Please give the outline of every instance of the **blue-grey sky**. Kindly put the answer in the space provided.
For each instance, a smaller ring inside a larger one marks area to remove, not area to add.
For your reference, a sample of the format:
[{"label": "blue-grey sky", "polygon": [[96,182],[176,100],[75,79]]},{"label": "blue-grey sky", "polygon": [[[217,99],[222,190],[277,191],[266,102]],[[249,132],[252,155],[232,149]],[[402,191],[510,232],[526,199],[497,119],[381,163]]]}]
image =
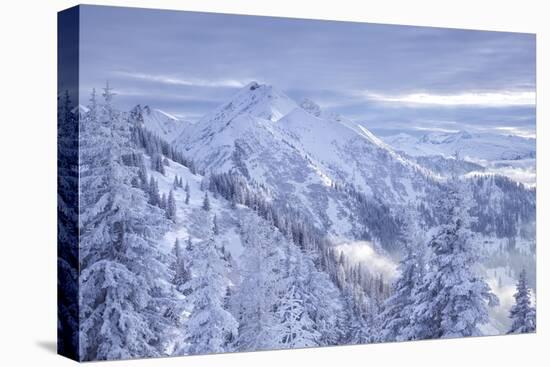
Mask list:
[{"label": "blue-grey sky", "polygon": [[535,35],[527,34],[294,19],[93,6],[83,6],[81,10],[81,57],[80,80],[82,88],[81,98],[85,100],[92,87],[100,88],[108,79],[118,94],[117,100],[121,107],[128,108],[138,103],[147,104],[188,120],[196,120],[227,99],[252,80],[273,85],[297,100],[307,97],[317,102],[324,109],[360,121],[381,134],[403,131],[486,129],[533,135],[535,131]]}]

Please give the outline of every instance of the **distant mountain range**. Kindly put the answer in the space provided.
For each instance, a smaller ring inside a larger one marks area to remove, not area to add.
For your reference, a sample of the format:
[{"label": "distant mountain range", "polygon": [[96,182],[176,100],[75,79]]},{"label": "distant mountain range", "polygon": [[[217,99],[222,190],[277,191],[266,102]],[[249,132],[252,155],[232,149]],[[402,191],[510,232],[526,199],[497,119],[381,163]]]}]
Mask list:
[{"label": "distant mountain range", "polygon": [[508,135],[493,133],[472,133],[464,131],[458,132],[431,132],[420,137],[416,137],[405,133],[384,137],[383,140],[395,149],[406,153],[412,156],[429,156],[438,155],[446,157],[454,157],[457,153],[460,158],[473,161],[517,160],[536,157],[536,143],[535,139],[521,137],[513,135]]}]

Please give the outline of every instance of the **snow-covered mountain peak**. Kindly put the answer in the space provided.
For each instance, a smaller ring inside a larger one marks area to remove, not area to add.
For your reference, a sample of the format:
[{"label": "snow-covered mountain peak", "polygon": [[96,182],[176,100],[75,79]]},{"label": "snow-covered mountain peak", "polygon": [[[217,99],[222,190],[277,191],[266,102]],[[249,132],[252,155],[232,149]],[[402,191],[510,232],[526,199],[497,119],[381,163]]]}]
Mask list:
[{"label": "snow-covered mountain peak", "polygon": [[224,124],[229,122],[239,115],[246,114],[259,118],[271,121],[276,121],[297,107],[297,104],[284,93],[269,85],[252,82],[243,88],[229,101],[220,106],[212,113],[205,116],[199,123],[202,124],[206,123],[210,124],[219,120]]},{"label": "snow-covered mountain peak", "polygon": [[148,116],[152,116],[160,118],[166,118],[175,121],[180,121],[178,118],[166,112],[159,109],[152,108],[147,105],[143,107],[145,112]]},{"label": "snow-covered mountain peak", "polygon": [[[234,137],[243,136],[244,133],[250,133],[254,125],[276,122],[299,106],[284,93],[269,85],[251,82],[240,90],[230,99],[200,119],[192,128],[192,133],[181,134],[177,139],[177,144],[190,150],[190,145],[200,146],[204,144],[216,135],[224,132],[224,136],[228,134]],[[234,139],[225,136],[222,140],[227,139]]]},{"label": "snow-covered mountain peak", "polygon": [[440,144],[446,144],[459,141],[461,140],[472,139],[473,135],[466,131],[459,131],[455,132],[431,132],[424,135],[418,140],[423,143]]},{"label": "snow-covered mountain peak", "polygon": [[144,127],[151,132],[168,142],[171,142],[192,125],[188,121],[183,121],[172,115],[159,109],[153,108],[147,105],[141,109],[141,113],[143,120]]},{"label": "snow-covered mountain peak", "polygon": [[257,82],[256,81],[252,81],[246,85],[244,89],[253,90],[254,90],[260,87],[260,84]]}]

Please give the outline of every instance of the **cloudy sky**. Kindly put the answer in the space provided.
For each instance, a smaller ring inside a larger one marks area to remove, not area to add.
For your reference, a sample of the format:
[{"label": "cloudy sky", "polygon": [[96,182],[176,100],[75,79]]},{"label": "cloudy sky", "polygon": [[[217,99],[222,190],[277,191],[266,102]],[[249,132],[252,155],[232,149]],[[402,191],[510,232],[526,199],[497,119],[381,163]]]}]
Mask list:
[{"label": "cloudy sky", "polygon": [[400,26],[345,22],[336,22],[123,8],[84,6],[81,12],[81,97],[85,101],[92,87],[101,88],[108,79],[118,94],[116,99],[123,109],[139,103],[147,104],[188,120],[195,121],[208,111],[229,98],[250,81],[272,84],[297,100],[307,97],[315,101],[325,109],[362,122],[380,135],[402,131],[421,133],[427,130],[490,130],[533,136],[535,131],[535,35],[527,34]]}]

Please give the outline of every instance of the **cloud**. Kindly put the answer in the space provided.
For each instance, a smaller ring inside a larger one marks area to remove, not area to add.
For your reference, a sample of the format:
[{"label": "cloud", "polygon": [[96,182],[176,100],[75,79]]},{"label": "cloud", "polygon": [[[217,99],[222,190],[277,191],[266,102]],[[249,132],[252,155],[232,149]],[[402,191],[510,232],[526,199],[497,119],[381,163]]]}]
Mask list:
[{"label": "cloud", "polygon": [[534,106],[536,103],[536,94],[532,91],[522,91],[514,92],[510,91],[498,92],[481,92],[483,93],[468,92],[453,94],[409,93],[411,94],[394,95],[375,93],[364,90],[363,96],[369,100],[417,105],[423,105],[432,106],[436,105],[445,106],[475,106],[496,107],[519,106]]},{"label": "cloud", "polygon": [[468,177],[487,175],[499,175],[508,177],[517,182],[519,182],[530,188],[536,187],[536,159],[532,158],[528,159],[513,161],[507,161],[487,162],[485,161],[477,162],[487,167],[483,172],[473,171],[465,175]]},{"label": "cloud", "polygon": [[349,243],[344,243],[335,247],[338,252],[343,252],[346,257],[354,264],[362,263],[368,269],[374,273],[382,273],[387,279],[394,279],[397,274],[397,265],[391,259],[380,254],[375,251],[371,243],[366,241],[357,241]]},{"label": "cloud", "polygon": [[497,131],[526,138],[536,138],[536,134],[535,130],[516,127],[508,126],[500,126],[495,128]]},{"label": "cloud", "polygon": [[243,81],[231,79],[208,80],[193,78],[183,78],[165,75],[129,72],[121,71],[116,71],[114,74],[132,79],[147,81],[171,85],[182,86],[205,87],[217,87],[240,88],[246,85]]},{"label": "cloud", "polygon": [[437,127],[427,127],[417,126],[413,126],[412,129],[420,131],[438,132],[449,133],[456,133],[460,131],[461,130],[453,129],[449,129]]}]

